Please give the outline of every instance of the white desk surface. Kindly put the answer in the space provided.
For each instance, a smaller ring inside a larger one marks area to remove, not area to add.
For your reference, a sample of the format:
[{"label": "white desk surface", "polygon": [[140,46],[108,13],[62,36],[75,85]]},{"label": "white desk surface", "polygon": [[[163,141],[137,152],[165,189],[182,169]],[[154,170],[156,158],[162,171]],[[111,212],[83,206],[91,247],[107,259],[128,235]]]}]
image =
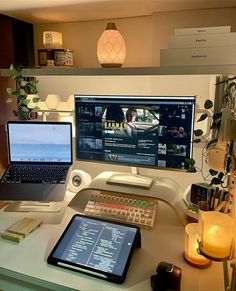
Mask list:
[{"label": "white desk surface", "polygon": [[[0,211],[0,230],[1,232],[20,219],[24,217],[41,218],[44,222],[42,226],[19,244],[2,239],[0,239],[0,289],[13,291],[14,287],[10,282],[16,280],[16,289],[22,286],[21,290],[70,290],[70,288],[77,290],[96,291],[116,290],[139,291],[151,291],[150,280],[150,276],[155,273],[156,267],[159,262],[164,261],[170,262],[182,268],[181,291],[223,291],[223,270],[222,263],[215,262],[207,269],[197,269],[188,265],[183,258],[184,238],[184,228],[176,218],[171,208],[160,201],[159,207],[158,220],[153,230],[141,230],[142,240],[142,248],[135,250],[125,282],[119,285],[86,275],[46,264],[46,259],[54,245],[75,211],[67,207],[63,213],[54,214],[38,213],[15,213]],[[35,289],[34,285],[41,286]]]}]

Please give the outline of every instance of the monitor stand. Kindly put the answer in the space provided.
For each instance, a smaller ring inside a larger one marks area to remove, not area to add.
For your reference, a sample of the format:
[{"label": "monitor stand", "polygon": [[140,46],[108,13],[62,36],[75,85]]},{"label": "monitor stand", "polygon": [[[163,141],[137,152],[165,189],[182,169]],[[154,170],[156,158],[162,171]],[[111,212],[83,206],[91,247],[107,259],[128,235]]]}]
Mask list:
[{"label": "monitor stand", "polygon": [[64,205],[64,201],[49,202],[31,201],[16,201],[18,202],[11,203],[4,208],[4,211],[9,212],[58,212],[62,210]]},{"label": "monitor stand", "polygon": [[149,189],[151,186],[153,182],[153,178],[140,175],[139,172],[139,168],[135,167],[131,167],[131,173],[115,173],[108,178],[106,182],[108,184],[124,185],[127,186],[138,187],[146,189]]}]

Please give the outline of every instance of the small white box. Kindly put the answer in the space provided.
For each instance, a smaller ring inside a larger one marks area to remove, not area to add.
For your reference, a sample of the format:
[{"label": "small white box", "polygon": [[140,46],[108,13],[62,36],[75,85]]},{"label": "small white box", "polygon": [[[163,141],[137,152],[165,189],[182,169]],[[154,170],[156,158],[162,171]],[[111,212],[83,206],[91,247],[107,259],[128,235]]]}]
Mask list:
[{"label": "small white box", "polygon": [[168,47],[171,48],[190,48],[209,47],[213,47],[232,46],[236,46],[236,32],[231,32],[229,33],[223,33],[207,34],[195,35],[197,34],[191,35],[180,35],[170,36],[169,38]]},{"label": "small white box", "polygon": [[181,35],[198,34],[215,33],[223,33],[230,32],[231,28],[231,26],[217,26],[215,27],[206,27],[188,28],[183,28],[175,29],[175,35]]},{"label": "small white box", "polygon": [[160,54],[160,66],[177,66],[200,65],[223,65],[236,64],[236,46],[231,47],[216,47],[208,48],[174,49],[161,49]]}]

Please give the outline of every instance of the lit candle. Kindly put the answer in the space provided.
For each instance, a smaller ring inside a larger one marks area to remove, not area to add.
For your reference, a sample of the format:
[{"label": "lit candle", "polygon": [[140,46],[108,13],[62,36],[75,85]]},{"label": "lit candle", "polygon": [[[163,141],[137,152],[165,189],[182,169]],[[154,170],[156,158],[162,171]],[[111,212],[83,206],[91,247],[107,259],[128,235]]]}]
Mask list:
[{"label": "lit candle", "polygon": [[201,218],[201,249],[204,254],[213,258],[220,259],[226,259],[230,256],[232,244],[233,236],[233,228],[234,226],[232,217],[228,215],[218,212],[214,211],[210,211],[204,213]]},{"label": "lit candle", "polygon": [[197,248],[198,250],[198,244],[197,240],[198,236],[198,232],[199,228],[197,223],[190,223],[185,226],[185,241],[184,256],[187,261],[187,262],[196,267],[202,268],[207,267],[210,265],[210,261],[206,258],[198,253]]},{"label": "lit candle", "polygon": [[44,32],[43,33],[43,43],[45,48],[49,49],[53,49],[62,48],[62,33],[53,31],[46,31]]}]

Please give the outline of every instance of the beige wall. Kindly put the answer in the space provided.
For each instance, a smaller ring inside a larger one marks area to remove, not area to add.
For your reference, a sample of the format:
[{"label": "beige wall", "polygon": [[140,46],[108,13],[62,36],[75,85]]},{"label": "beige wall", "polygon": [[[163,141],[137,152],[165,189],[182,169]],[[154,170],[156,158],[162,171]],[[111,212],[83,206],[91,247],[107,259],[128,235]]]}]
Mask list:
[{"label": "beige wall", "polygon": [[[236,31],[236,8],[228,8],[224,9],[212,9],[200,10],[178,11],[156,13],[151,16],[110,20],[115,22],[118,29],[124,37],[127,48],[127,54],[124,66],[159,66],[160,48],[168,48],[168,39],[169,35],[173,35],[175,28],[191,27],[212,26],[231,25],[231,31]],[[72,49],[74,53],[74,65],[77,67],[99,67],[96,54],[96,45],[99,38],[109,20],[98,20],[100,21],[91,21],[71,23],[55,24],[34,24],[35,51],[35,56],[37,61],[37,48],[43,48],[42,39],[43,31],[50,30],[58,31],[63,33],[63,48]]]}]

